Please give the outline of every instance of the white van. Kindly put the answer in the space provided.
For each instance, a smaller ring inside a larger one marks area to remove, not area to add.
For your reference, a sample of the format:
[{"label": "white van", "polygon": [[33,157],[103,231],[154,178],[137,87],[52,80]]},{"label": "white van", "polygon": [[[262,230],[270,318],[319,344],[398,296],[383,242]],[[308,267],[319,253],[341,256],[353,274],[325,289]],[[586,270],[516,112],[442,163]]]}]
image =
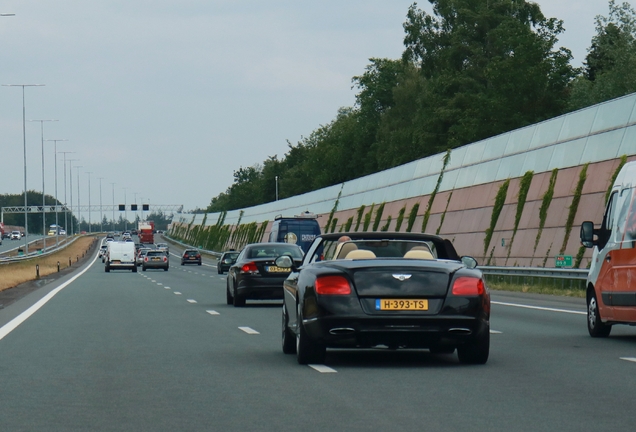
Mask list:
[{"label": "white van", "polygon": [[593,337],[607,337],[610,333],[613,324],[623,324],[636,325],[636,160],[625,164],[619,173],[612,188],[601,226],[595,230],[593,222],[587,221],[582,223],[580,236],[583,246],[593,249],[592,261],[587,280],[587,322],[589,334]]},{"label": "white van", "polygon": [[137,272],[135,246],[133,242],[116,242],[108,242],[108,249],[106,253],[105,266],[105,272],[108,272],[112,269],[128,269],[133,272]]}]

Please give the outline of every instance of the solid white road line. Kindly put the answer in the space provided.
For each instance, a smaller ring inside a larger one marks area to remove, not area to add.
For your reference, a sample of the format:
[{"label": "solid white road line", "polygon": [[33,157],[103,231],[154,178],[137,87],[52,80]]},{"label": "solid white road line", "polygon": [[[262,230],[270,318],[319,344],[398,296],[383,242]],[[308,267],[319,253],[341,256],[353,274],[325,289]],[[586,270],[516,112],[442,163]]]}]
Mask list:
[{"label": "solid white road line", "polygon": [[630,362],[635,362],[636,364],[636,358],[632,357],[620,357],[621,360],[629,361]]},{"label": "solid white road line", "polygon": [[180,295],[183,293],[175,291],[174,294],[176,295]]},{"label": "solid white road line", "polygon": [[237,327],[241,330],[248,334],[260,334],[259,332],[249,327]]},{"label": "solid white road line", "polygon": [[51,291],[37,302],[12,320],[0,328],[0,340],[1,340],[38,310],[59,292],[78,278],[88,271],[98,258],[96,255],[93,261],[83,270],[63,284]]},{"label": "solid white road line", "polygon": [[492,304],[507,306],[522,308],[538,310],[555,312],[575,314],[582,315],[586,315],[588,312],[581,311],[577,311],[561,309],[542,307],[526,305],[510,303],[502,302],[491,301]]},{"label": "solid white road line", "polygon": [[321,373],[337,373],[337,371],[336,370],[324,365],[318,364],[308,364],[309,367]]},{"label": "solid white road line", "polygon": [[187,299],[187,302],[192,303],[190,304],[194,304],[198,302],[197,301],[193,299]]},{"label": "solid white road line", "polygon": [[207,313],[211,315],[219,315],[219,313],[217,311],[213,310],[206,310]]}]

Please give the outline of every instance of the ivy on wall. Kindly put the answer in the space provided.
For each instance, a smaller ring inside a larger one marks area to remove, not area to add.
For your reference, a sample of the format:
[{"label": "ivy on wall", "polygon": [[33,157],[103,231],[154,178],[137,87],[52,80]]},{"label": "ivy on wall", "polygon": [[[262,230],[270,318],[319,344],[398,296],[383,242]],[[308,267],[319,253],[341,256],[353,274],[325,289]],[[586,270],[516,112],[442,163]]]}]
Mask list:
[{"label": "ivy on wall", "polygon": [[359,209],[357,211],[357,216],[355,228],[355,232],[359,231],[358,230],[362,219],[363,213],[366,207],[365,205],[361,205]]},{"label": "ivy on wall", "polygon": [[406,209],[406,203],[399,211],[398,216],[396,220],[396,224],[395,231],[398,232],[399,232],[403,221]]},{"label": "ivy on wall", "polygon": [[528,192],[530,188],[534,173],[533,171],[527,171],[521,179],[520,181],[517,205],[516,209],[514,226],[512,236],[508,246],[507,256],[506,259],[506,264],[510,255],[515,236],[516,234],[527,198]]},{"label": "ivy on wall", "polygon": [[586,163],[581,171],[579,175],[579,179],[573,196],[572,202],[569,208],[568,217],[566,221],[565,234],[562,245],[560,250],[560,254],[564,254],[570,236],[574,221],[578,208],[583,189],[587,176],[587,169],[590,163]]},{"label": "ivy on wall", "polygon": [[558,167],[552,170],[548,188],[544,194],[542,198],[542,202],[541,206],[539,210],[539,227],[535,241],[533,252],[533,257],[536,252],[538,245],[545,223],[547,216],[547,212],[551,203],[553,196],[558,173]]},{"label": "ivy on wall", "polygon": [[453,191],[451,191],[448,197],[445,209],[441,216],[440,221],[440,223],[436,231],[436,235],[439,235],[441,231],[441,230],[449,204],[452,197]]},{"label": "ivy on wall", "polygon": [[417,213],[419,209],[419,203],[415,203],[410,212],[408,218],[406,232],[411,232],[413,226],[416,218],[417,217]]},{"label": "ivy on wall", "polygon": [[350,216],[347,221],[344,225],[344,232],[350,232],[352,224],[353,224],[353,216]]},{"label": "ivy on wall", "polygon": [[442,182],[445,170],[451,159],[451,149],[448,149],[445,154],[443,160],[443,166],[438,177],[436,185],[428,200],[427,206],[422,223],[421,232],[425,232],[428,222],[430,215],[431,208],[436,195],[438,192]]},{"label": "ivy on wall", "polygon": [[330,231],[331,233],[335,232],[336,227],[338,220],[338,218],[333,218],[331,222],[331,226]]},{"label": "ivy on wall", "polygon": [[[344,185],[342,182],[340,190],[330,213],[326,224],[324,229],[326,233],[329,228],[332,222],[333,217],[338,208],[339,204],[339,203]],[[334,228],[332,228],[332,233],[334,230]]]},{"label": "ivy on wall", "polygon": [[495,198],[495,202],[493,207],[493,211],[491,217],[490,226],[486,231],[486,235],[484,239],[484,256],[486,256],[487,251],[491,241],[493,233],[499,217],[504,205],[510,181],[508,178],[504,183],[502,183]]},{"label": "ivy on wall", "polygon": [[392,216],[390,214],[387,218],[385,225],[382,226],[380,230],[381,232],[385,232],[388,231],[390,224],[392,220]]},{"label": "ivy on wall", "polygon": [[376,211],[375,217],[372,230],[375,232],[376,230],[377,232],[381,220],[385,205],[384,201],[383,203],[379,205]]},{"label": "ivy on wall", "polygon": [[620,157],[620,162],[618,166],[614,172],[610,180],[608,188],[605,195],[605,202],[607,203],[608,200],[614,183],[620,171],[627,161],[627,157],[628,156],[624,155]]},{"label": "ivy on wall", "polygon": [[580,268],[581,263],[585,253],[586,248],[584,246],[580,246],[576,256],[575,261],[573,265],[573,268]]},{"label": "ivy on wall", "polygon": [[375,203],[373,203],[369,210],[365,215],[364,217],[363,230],[365,232],[367,232],[370,225],[371,221],[372,214],[375,206]]}]

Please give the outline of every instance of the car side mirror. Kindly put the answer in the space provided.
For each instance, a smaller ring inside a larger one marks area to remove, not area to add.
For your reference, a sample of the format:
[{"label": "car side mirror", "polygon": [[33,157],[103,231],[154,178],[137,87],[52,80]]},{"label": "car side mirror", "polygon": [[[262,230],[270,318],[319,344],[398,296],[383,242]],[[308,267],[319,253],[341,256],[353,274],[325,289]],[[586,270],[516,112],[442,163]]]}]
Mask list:
[{"label": "car side mirror", "polygon": [[277,267],[288,269],[293,269],[294,265],[294,263],[291,257],[287,255],[283,255],[276,258],[275,263]]},{"label": "car side mirror", "polygon": [[476,259],[472,257],[468,256],[462,256],[461,259],[462,262],[467,268],[472,269],[476,268],[478,264]]},{"label": "car side mirror", "polygon": [[591,248],[595,245],[594,238],[594,226],[593,222],[589,221],[582,222],[580,233],[580,237],[582,245],[587,248]]}]

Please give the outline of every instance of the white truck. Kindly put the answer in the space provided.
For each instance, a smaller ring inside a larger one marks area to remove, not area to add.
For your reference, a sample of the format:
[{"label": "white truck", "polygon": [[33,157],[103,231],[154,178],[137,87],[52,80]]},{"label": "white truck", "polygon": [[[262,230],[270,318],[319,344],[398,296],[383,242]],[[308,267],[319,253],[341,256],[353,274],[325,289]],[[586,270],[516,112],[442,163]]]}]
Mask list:
[{"label": "white truck", "polygon": [[105,272],[110,272],[111,268],[113,270],[119,269],[130,270],[133,272],[137,272],[135,244],[132,242],[108,242],[108,249],[106,253],[105,266]]}]

